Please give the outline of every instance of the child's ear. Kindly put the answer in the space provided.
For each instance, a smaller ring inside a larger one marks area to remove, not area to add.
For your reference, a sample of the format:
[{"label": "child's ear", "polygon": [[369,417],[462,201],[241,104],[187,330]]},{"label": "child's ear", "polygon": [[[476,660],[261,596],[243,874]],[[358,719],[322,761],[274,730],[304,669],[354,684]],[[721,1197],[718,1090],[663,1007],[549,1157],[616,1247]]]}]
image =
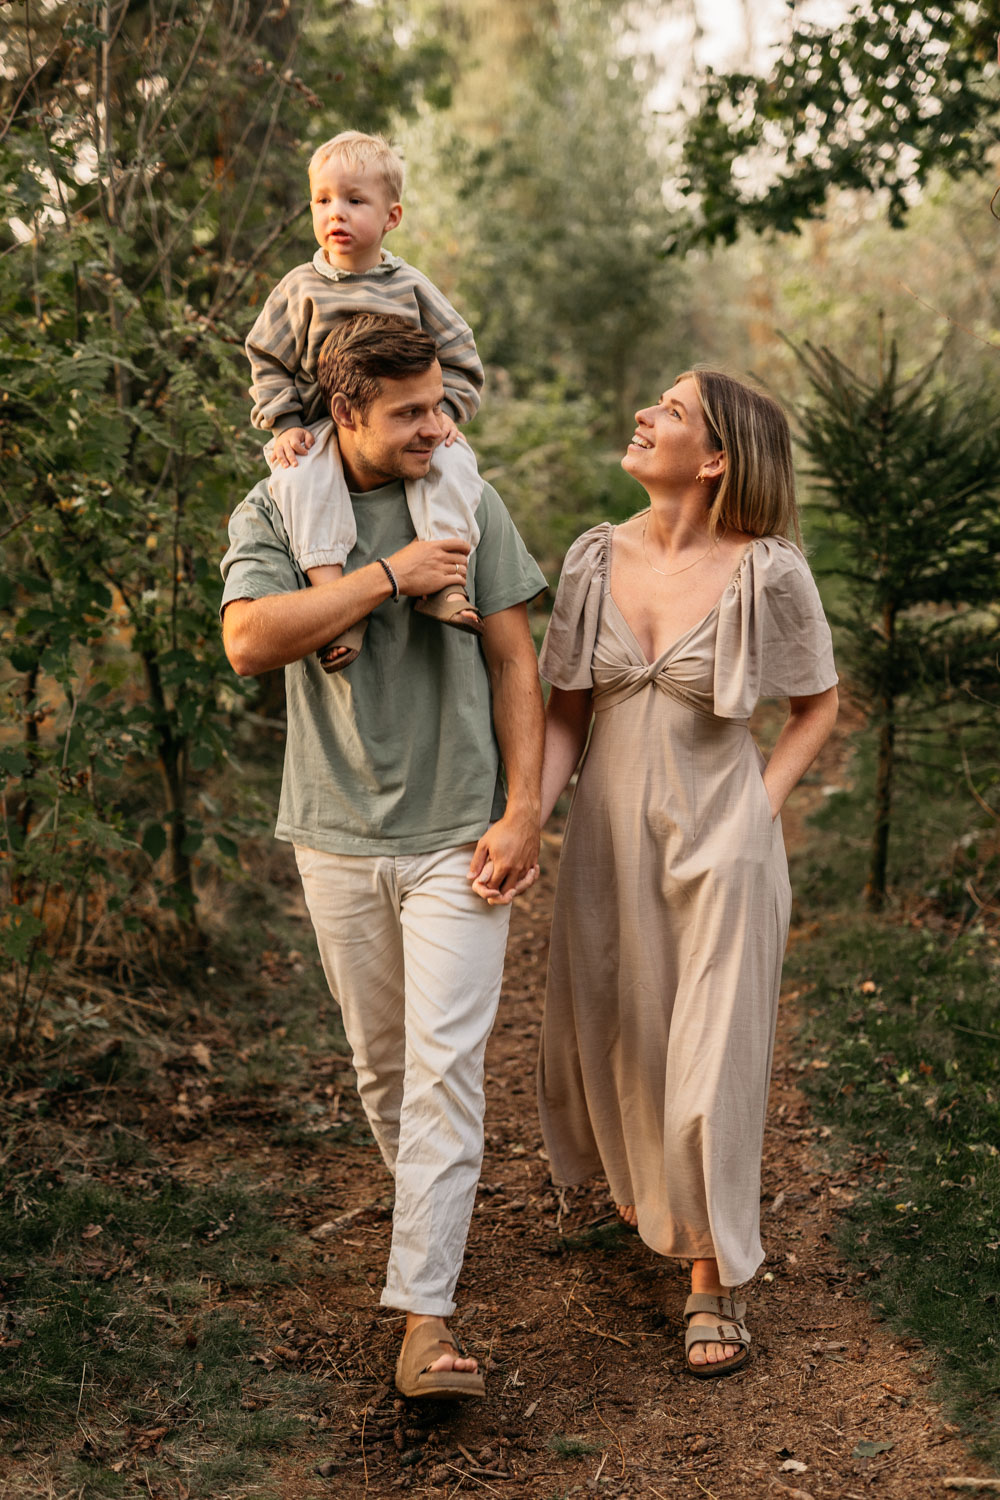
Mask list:
[{"label": "child's ear", "polygon": [[398,227],[402,217],[402,205],[397,202],[390,206],[383,231],[383,235]]}]

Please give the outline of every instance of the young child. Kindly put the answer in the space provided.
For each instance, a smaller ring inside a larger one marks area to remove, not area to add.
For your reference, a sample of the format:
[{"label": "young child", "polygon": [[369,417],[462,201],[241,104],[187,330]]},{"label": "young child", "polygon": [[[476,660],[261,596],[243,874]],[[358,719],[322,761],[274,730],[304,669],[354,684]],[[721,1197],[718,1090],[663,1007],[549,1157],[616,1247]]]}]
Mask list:
[{"label": "young child", "polygon": [[[383,237],[400,223],[403,162],[384,139],[349,130],[320,145],[308,163],[313,225],[319,247],[311,262],[293,268],[271,292],[247,339],[246,350],[252,369],[253,425],[274,434],[264,451],[272,470],[269,490],[281,514],[292,552],[312,584],[338,577],[357,539],[353,511],[340,460],[335,428],[325,407],[315,377],[320,349],[336,319],[358,312],[394,313],[411,319],[434,337],[445,383],[445,435],[425,479],[406,483],[407,503],[418,539],[460,537],[474,547],[480,537],[475,515],[483,487],[471,448],[458,437],[457,423],[470,419],[478,409],[484,374],[471,330],[443,295],[420,271],[382,250]],[[458,629],[481,635],[483,622],[462,588],[450,587],[415,604],[415,609]],[[364,619],[317,653],[326,672],[338,672],[358,657],[367,623]]]}]

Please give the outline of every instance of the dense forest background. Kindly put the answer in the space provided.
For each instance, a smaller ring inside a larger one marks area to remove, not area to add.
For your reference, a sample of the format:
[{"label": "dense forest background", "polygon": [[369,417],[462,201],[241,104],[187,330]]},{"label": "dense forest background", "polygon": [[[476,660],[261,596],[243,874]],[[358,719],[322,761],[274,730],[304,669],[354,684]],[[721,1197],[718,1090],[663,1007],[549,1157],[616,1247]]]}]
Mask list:
[{"label": "dense forest background", "polygon": [[[295,1261],[263,1159],[301,1145],[313,1183],[363,1143],[340,1033],[310,949],[289,852],[271,839],[283,744],[283,680],[239,681],[221,653],[218,606],[227,516],[264,470],[250,423],[243,340],[273,282],[312,252],[305,164],[316,145],[346,127],[389,133],[408,161],[403,222],[387,243],[434,279],[473,325],[489,382],[469,438],[554,588],[567,543],[589,524],[628,515],[643,498],[619,467],[634,412],[696,361],[755,376],[789,408],[797,435],[805,543],[834,628],[845,712],[823,770],[810,778],[793,874],[798,1054],[823,1128],[858,1193],[842,1246],[883,1306],[933,1349],[957,1419],[1000,1464],[996,1287],[1000,1266],[1000,933],[997,557],[1000,553],[1000,96],[997,61],[1000,3],[828,0],[828,4],[607,0],[27,0],[0,6],[0,167],[6,212],[0,231],[0,1171],[0,1344],[13,1358],[0,1380],[0,1466],[26,1494],[72,1494],[266,1495],[253,1476],[301,1429],[300,1388],[252,1403],[255,1305]],[[535,962],[533,929],[510,962],[519,975]],[[248,1181],[212,1159],[227,1140]],[[765,709],[757,727],[766,744],[778,711]],[[173,1485],[182,1442],[187,1487]]]},{"label": "dense forest background", "polygon": [[888,832],[897,768],[945,739],[969,790],[961,840],[993,818],[989,707],[995,700],[991,551],[997,530],[992,401],[997,365],[996,216],[991,214],[997,110],[989,10],[892,4],[836,12],[836,25],[809,25],[776,8],[765,36],[760,7],[734,11],[729,57],[743,72],[706,71],[699,8],[692,0],[656,7],[594,0],[319,3],[296,10],[176,2],[168,8],[109,3],[8,8],[0,150],[8,213],[0,255],[4,572],[1,599],[4,1031],[11,1050],[75,1024],[79,974],[109,964],[125,984],[173,927],[185,949],[209,941],[215,893],[256,879],[251,844],[270,814],[256,772],[277,753],[260,726],[280,719],[280,684],[239,684],[222,658],[215,616],[226,513],[262,471],[248,417],[242,339],[273,280],[311,252],[304,164],[316,143],[346,126],[391,132],[408,158],[405,216],[391,247],[423,267],[469,317],[490,373],[488,396],[469,436],[553,583],[567,542],[595,518],[628,514],[637,497],[617,466],[634,407],[694,360],[754,373],[785,402],[835,426],[802,447],[807,538],[841,636],[842,659],[878,748],[876,822],[883,835],[865,877],[870,902],[881,905],[891,882]]}]

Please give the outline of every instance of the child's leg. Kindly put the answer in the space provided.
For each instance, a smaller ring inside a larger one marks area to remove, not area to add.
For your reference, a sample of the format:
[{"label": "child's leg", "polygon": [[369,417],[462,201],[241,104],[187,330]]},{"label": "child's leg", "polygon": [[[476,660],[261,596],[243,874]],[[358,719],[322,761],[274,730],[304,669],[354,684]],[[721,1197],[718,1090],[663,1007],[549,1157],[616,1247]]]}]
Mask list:
[{"label": "child's leg", "polygon": [[[315,441],[308,453],[298,458],[297,468],[272,468],[268,491],[280,511],[292,554],[313,586],[341,578],[345,559],[356,543],[356,528],[352,504],[340,460],[335,424],[328,418],[309,427]],[[339,671],[358,656],[367,621],[357,623],[317,653],[326,672]],[[263,451],[271,462],[270,443]]]},{"label": "child's leg", "polygon": [[418,538],[422,540],[458,537],[475,547],[479,539],[479,529],[474,516],[481,499],[483,485],[473,449],[460,437],[448,449],[442,444],[435,450],[429,471],[424,478],[405,482],[408,509]]},{"label": "child's leg", "polygon": [[[468,542],[474,549],[481,534],[475,518],[483,487],[473,450],[460,438],[450,447],[438,446],[428,473],[423,479],[406,482],[407,503],[417,536],[421,539],[456,537]],[[471,603],[463,586],[459,584],[439,591],[416,604],[415,609],[453,627],[477,634],[482,634],[482,618]]]},{"label": "child's leg", "polygon": [[[335,424],[327,418],[309,426],[314,442],[308,453],[300,456],[295,468],[272,468],[268,489],[282,517],[292,554],[304,572],[323,566],[342,566],[356,542],[356,528],[352,506],[340,459]],[[264,451],[268,462],[272,461],[272,446],[268,444]]]}]

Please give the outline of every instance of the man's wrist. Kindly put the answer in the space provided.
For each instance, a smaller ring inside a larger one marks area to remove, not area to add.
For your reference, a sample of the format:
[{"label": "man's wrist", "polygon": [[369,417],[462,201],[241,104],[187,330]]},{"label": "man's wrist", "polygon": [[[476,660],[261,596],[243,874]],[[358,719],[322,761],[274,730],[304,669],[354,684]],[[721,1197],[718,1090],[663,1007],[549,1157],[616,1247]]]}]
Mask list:
[{"label": "man's wrist", "polygon": [[541,806],[540,797],[526,797],[522,794],[516,794],[508,793],[505,811],[505,816],[526,820],[540,826],[540,818]]}]

